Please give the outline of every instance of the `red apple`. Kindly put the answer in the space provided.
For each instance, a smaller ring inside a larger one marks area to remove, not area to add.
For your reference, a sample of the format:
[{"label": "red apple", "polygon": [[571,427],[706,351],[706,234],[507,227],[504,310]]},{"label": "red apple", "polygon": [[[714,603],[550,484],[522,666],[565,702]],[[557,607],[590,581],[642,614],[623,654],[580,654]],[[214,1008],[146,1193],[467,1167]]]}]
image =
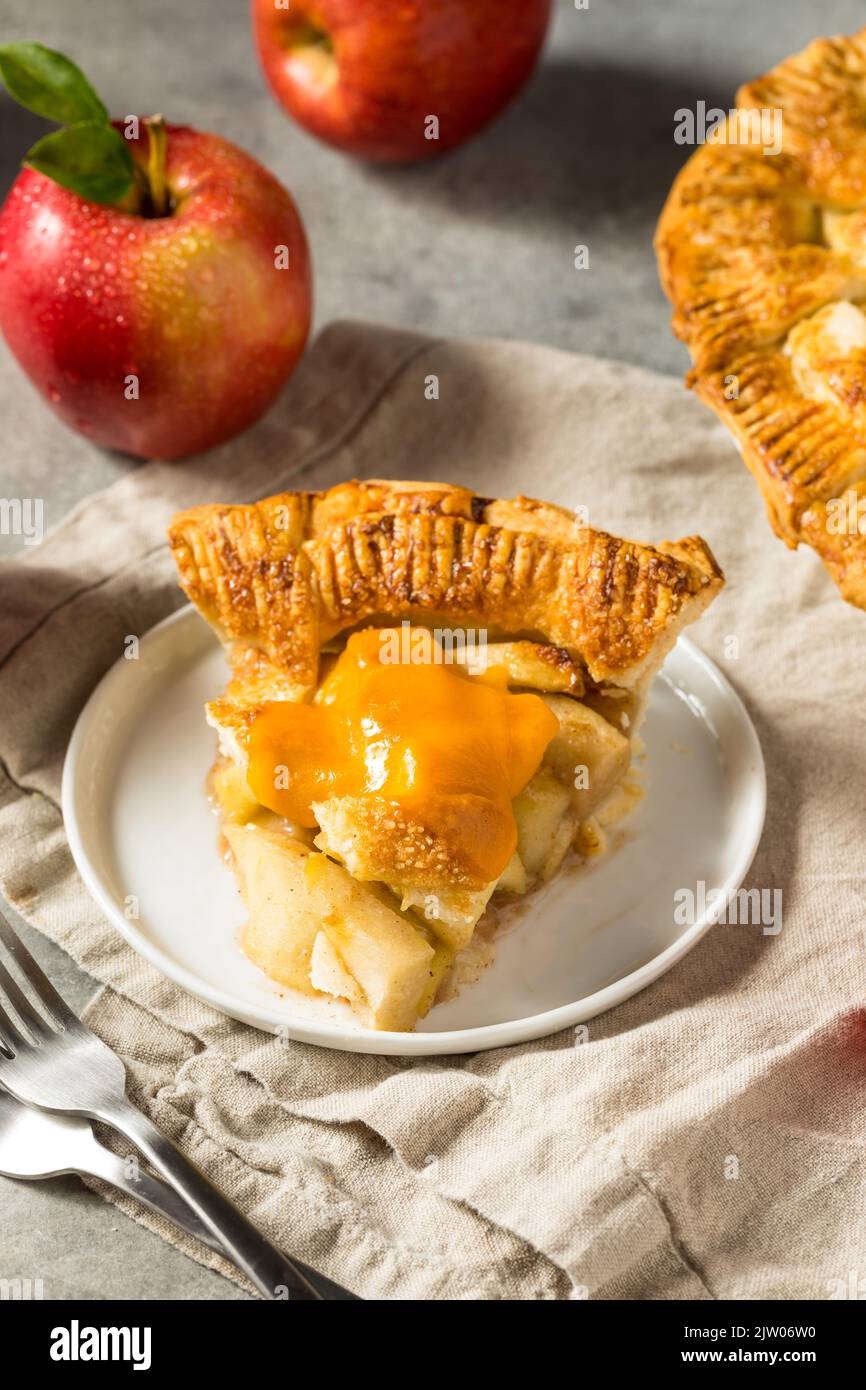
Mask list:
[{"label": "red apple", "polygon": [[[315,136],[365,159],[381,161],[406,161],[435,156],[466,141],[505,107],[531,74],[544,39],[551,8],[550,0],[287,0],[252,0],[254,34],[264,73],[280,104]],[[438,120],[438,138],[434,138],[430,118]]]},{"label": "red apple", "polygon": [[[137,195],[141,213],[88,201],[31,167],[20,172],[0,213],[0,328],[20,365],[63,421],[99,444],[144,457],[178,458],[226,440],[254,422],[274,400],[304,349],[311,316],[311,272],[304,227],[290,194],[255,160],[222,137],[169,125],[165,157],[166,215],[155,216],[150,202]],[[129,148],[140,171],[148,169],[149,138],[143,124]]]}]

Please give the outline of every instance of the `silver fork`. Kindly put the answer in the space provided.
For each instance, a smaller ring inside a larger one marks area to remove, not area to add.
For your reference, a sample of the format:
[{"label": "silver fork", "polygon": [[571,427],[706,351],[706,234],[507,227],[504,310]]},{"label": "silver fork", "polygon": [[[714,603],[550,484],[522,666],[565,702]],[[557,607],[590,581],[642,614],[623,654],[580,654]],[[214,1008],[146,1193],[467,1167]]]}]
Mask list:
[{"label": "silver fork", "polygon": [[44,1110],[84,1116],[104,1122],[130,1139],[183,1199],[232,1260],[244,1271],[266,1299],[275,1300],[354,1300],[357,1296],[302,1263],[285,1258],[127,1098],[125,1066],[113,1051],[93,1033],[71,1011],[1,914],[0,938],[41,1003],[45,1013],[36,1008],[0,959],[0,987],[18,1019],[0,1004],[0,1082],[18,1100]]},{"label": "silver fork", "polygon": [[47,1112],[22,1104],[0,1086],[0,1175],[14,1179],[39,1180],[70,1174],[97,1177],[128,1194],[152,1210],[167,1217],[219,1253],[224,1254],[222,1247],[171,1187],[141,1169],[134,1178],[128,1174],[126,1161],[103,1145],[95,1136],[90,1121],[84,1117]]}]

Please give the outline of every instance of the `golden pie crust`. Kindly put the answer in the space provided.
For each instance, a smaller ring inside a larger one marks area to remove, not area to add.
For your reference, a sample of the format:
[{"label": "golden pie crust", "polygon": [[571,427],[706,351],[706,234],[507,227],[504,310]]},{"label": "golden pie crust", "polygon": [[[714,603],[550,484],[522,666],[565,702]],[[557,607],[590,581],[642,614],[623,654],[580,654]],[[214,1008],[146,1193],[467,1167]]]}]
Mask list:
[{"label": "golden pie crust", "polygon": [[673,306],[673,330],[688,345],[694,365],[686,381],[728,426],[763,493],[773,529],[792,548],[803,542],[815,548],[848,601],[866,609],[866,60],[866,29],[850,37],[820,39],[737,92],[738,111],[781,111],[781,151],[764,154],[755,124],[749,139],[743,121],[725,123],[717,138],[699,146],[678,175],[660,217],[655,243],[663,287]]},{"label": "golden pie crust", "polygon": [[282,673],[291,699],[316,686],[321,648],[348,628],[378,620],[475,625],[495,636],[526,637],[576,653],[594,681],[632,688],[653,675],[684,625],[696,619],[722,586],[723,575],[704,540],[696,536],[654,547],[616,538],[580,524],[568,510],[522,497],[509,500],[486,499],[455,485],[374,481],[346,483],[322,493],[283,493],[251,505],[205,505],[176,515],[168,533],[183,589],[224,640],[256,648]]}]

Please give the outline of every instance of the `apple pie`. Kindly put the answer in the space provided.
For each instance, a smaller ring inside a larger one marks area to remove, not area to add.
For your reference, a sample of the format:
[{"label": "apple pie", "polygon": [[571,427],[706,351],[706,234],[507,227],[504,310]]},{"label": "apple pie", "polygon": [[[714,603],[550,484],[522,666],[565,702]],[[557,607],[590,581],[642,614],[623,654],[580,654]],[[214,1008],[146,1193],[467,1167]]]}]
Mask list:
[{"label": "apple pie", "polygon": [[724,578],[706,544],[698,536],[650,547],[594,531],[560,507],[522,497],[495,501],[446,484],[374,481],[343,484],[321,493],[283,493],[252,505],[201,505],[174,517],[169,534],[182,588],[226,645],[231,672],[225,692],[205,707],[221,750],[210,781],[228,854],[247,906],[243,950],[271,979],[294,990],[345,1001],[369,1028],[408,1030],[426,1013],[483,927],[491,900],[508,901],[551,879],[571,856],[589,856],[603,843],[603,823],[628,784],[635,735],[649,683],[683,626],[695,620],[720,589]]},{"label": "apple pie", "polygon": [[[814,547],[848,601],[866,609],[866,107],[866,28],[851,37],[819,39],[737,93],[737,107],[691,156],[674,183],[657,227],[656,246],[663,286],[674,307],[673,328],[688,346],[694,363],[688,381],[728,426],[763,493],[773,529],[792,549],[802,542]],[[777,120],[778,139],[769,146],[761,112]]]}]

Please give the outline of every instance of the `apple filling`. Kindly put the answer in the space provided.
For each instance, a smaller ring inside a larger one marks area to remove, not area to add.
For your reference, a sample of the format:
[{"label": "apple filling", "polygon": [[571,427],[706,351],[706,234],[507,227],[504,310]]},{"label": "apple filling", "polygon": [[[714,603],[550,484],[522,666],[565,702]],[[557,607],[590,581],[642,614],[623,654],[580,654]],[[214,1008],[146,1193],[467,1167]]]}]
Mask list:
[{"label": "apple filling", "polygon": [[800,320],[788,334],[784,349],[791,362],[793,376],[803,395],[814,400],[844,406],[856,417],[863,417],[863,381],[866,374],[866,316],[859,307],[847,300],[830,302],[810,316]]},{"label": "apple filling", "polygon": [[[350,636],[308,702],[266,697],[259,659],[240,653],[229,698],[211,703],[207,715],[220,734],[222,754],[209,785],[221,815],[223,836],[250,914],[242,939],[243,950],[271,978],[292,989],[344,999],[368,1027],[409,1030],[454,978],[491,900],[509,901],[552,878],[569,853],[585,858],[604,846],[599,814],[621,788],[620,810],[638,794],[628,781],[635,710],[628,692],[594,687],[566,651],[526,640],[489,644],[483,662],[447,650],[424,631],[426,660],[387,659],[388,646],[406,633],[370,627]],[[238,669],[250,675],[256,669],[249,703],[239,702]]]}]

